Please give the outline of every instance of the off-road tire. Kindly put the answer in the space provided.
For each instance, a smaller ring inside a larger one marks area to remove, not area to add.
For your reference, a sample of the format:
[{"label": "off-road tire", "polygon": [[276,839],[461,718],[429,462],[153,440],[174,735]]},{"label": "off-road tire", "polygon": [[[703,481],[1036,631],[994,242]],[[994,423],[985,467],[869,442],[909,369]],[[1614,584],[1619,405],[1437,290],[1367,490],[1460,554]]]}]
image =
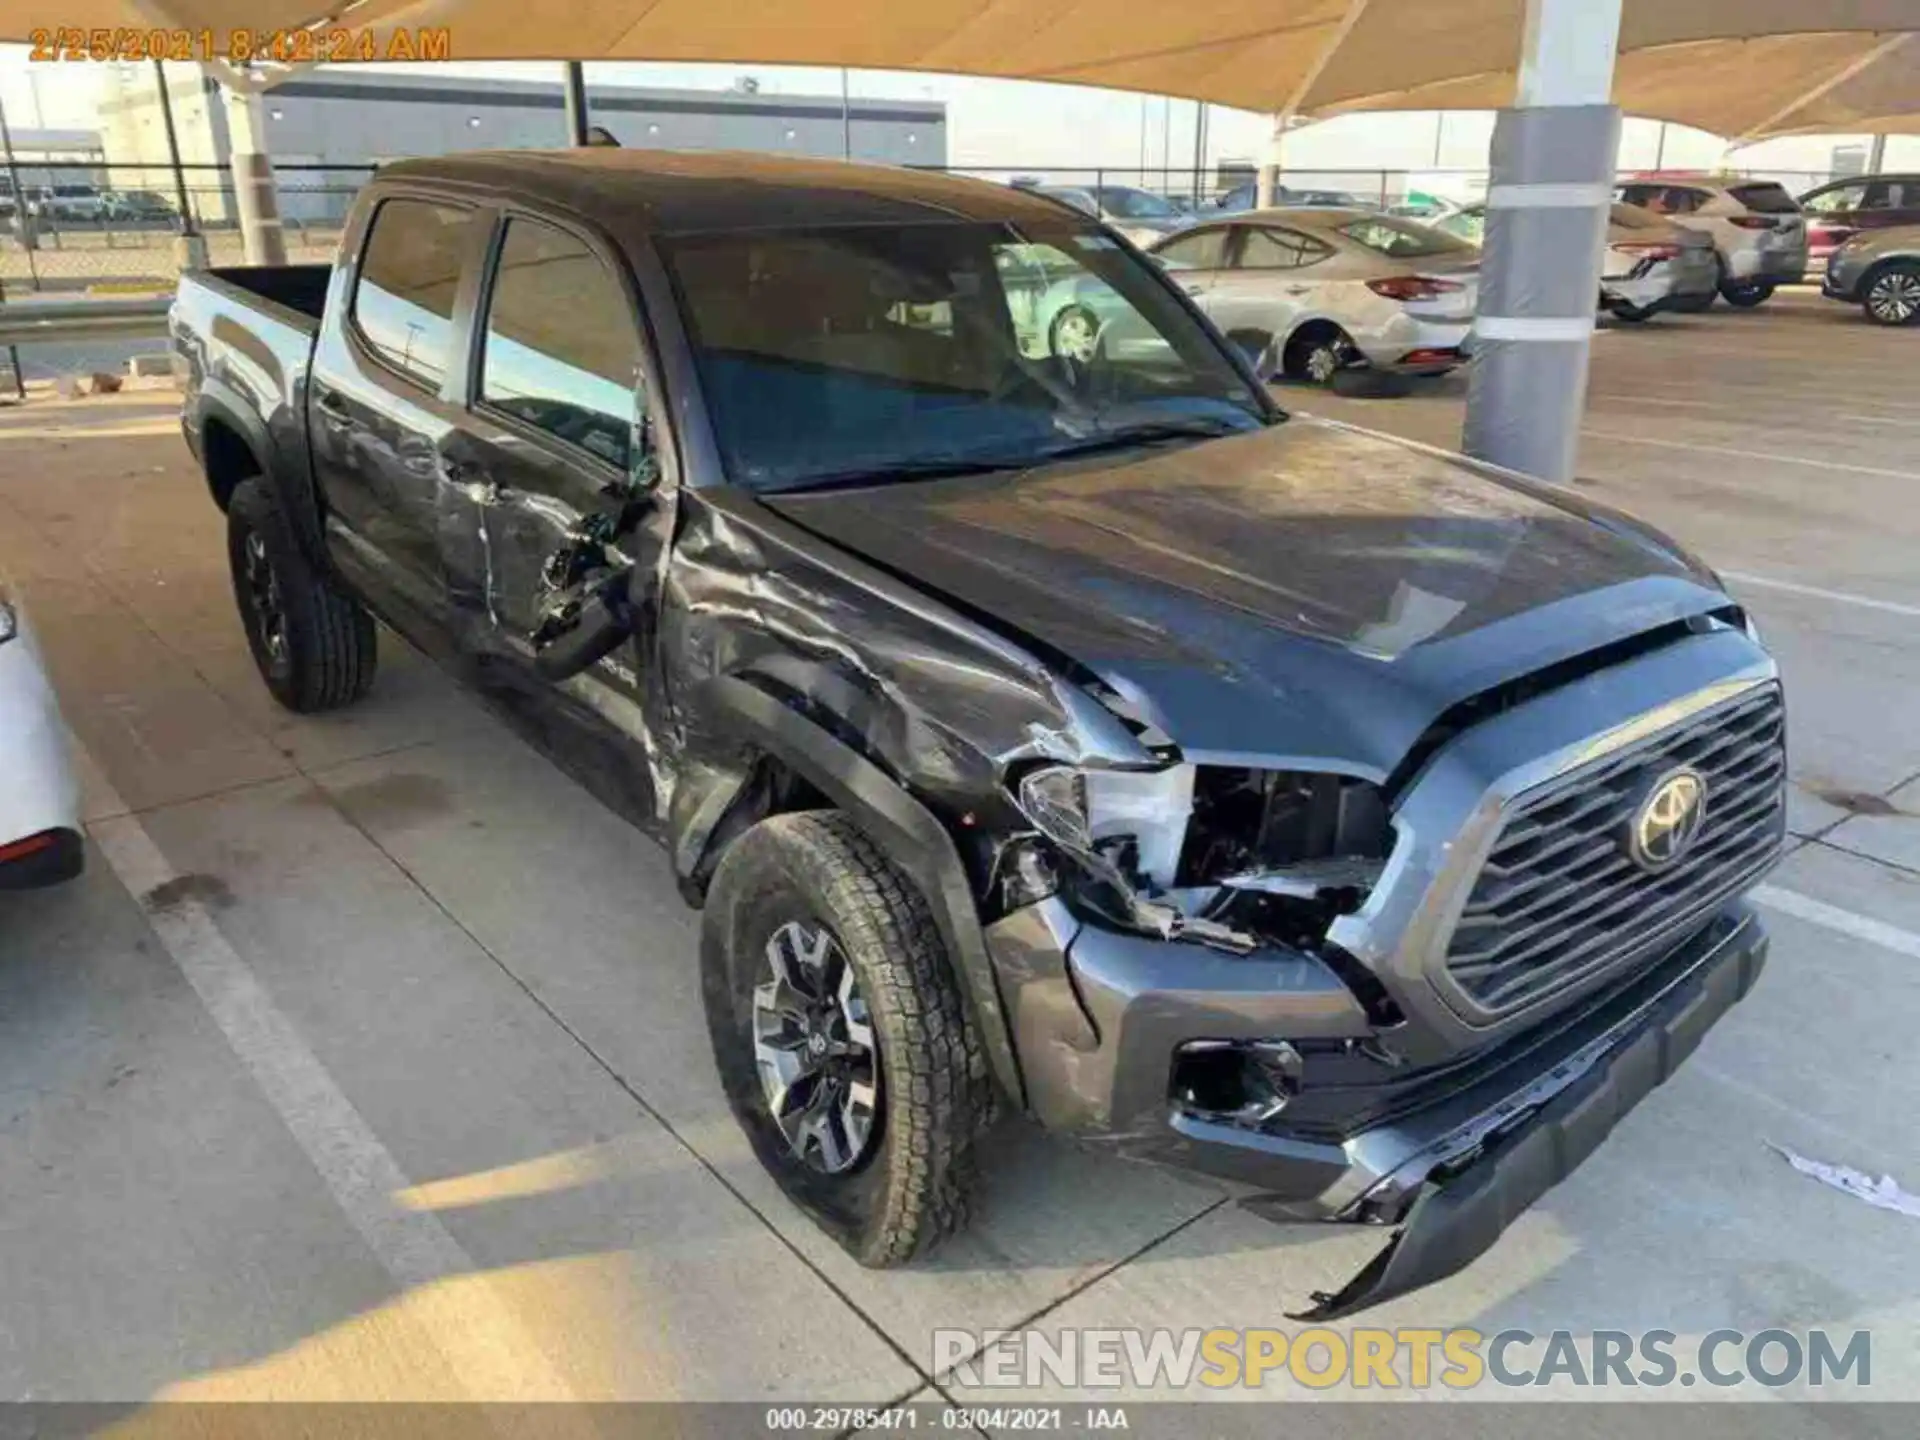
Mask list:
[{"label": "off-road tire", "polygon": [[[728,848],[715,873],[705,904],[701,950],[703,994],[715,1059],[730,1106],[763,1164],[786,1193],[866,1267],[893,1267],[920,1256],[967,1224],[976,1172],[975,1140],[994,1118],[996,1098],[988,1066],[941,936],[922,894],[850,817],[834,810],[772,816],[744,833]],[[852,967],[877,1041],[881,1078],[879,1115],[867,1147],[855,1167],[832,1175],[810,1167],[793,1153],[772,1118],[755,1063],[752,1003],[768,940],[780,926],[795,921],[825,926]]]},{"label": "off-road tire", "polygon": [[[369,612],[312,566],[298,543],[274,490],[258,478],[242,482],[233,492],[228,508],[228,550],[235,597],[254,660],[271,693],[282,706],[297,713],[316,713],[345,707],[364,697],[374,681],[377,659],[377,631]],[[249,592],[248,570],[251,539],[257,537],[276,586],[284,639],[279,654],[272,653],[259,609]]]}]

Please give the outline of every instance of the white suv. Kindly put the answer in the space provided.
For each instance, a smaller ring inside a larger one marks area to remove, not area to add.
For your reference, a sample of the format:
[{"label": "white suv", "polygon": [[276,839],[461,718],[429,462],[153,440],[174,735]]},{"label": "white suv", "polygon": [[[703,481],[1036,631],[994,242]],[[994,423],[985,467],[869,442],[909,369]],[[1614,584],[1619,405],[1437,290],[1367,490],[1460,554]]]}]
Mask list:
[{"label": "white suv", "polygon": [[1772,181],[1646,175],[1627,180],[1616,187],[1615,199],[1660,213],[1681,225],[1710,235],[1719,259],[1719,294],[1730,304],[1747,308],[1764,302],[1778,285],[1802,282],[1808,261],[1808,233],[1799,204],[1785,188]]}]

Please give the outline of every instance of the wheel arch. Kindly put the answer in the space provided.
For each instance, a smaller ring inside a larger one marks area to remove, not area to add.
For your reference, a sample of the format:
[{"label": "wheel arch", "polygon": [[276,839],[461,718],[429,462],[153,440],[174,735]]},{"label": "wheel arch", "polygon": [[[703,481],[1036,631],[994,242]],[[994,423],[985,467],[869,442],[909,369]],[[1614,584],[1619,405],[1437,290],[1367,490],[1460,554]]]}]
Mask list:
[{"label": "wheel arch", "polygon": [[234,491],[247,480],[257,478],[275,489],[291,521],[297,542],[312,563],[329,573],[331,569],[322,541],[319,506],[304,449],[290,456],[267,421],[235,391],[214,377],[208,377],[197,397],[193,429],[199,438],[198,453],[211,498],[223,514],[229,509]]},{"label": "wheel arch", "polygon": [[229,397],[210,383],[201,393],[196,427],[200,438],[202,467],[212,500],[223,514],[228,510],[234,490],[248,478],[271,477],[272,444],[264,423],[234,397]]},{"label": "wheel arch", "polygon": [[694,904],[703,901],[706,885],[730,842],[766,816],[806,806],[765,802],[815,797],[853,817],[918,886],[938,927],[1000,1086],[1018,1103],[1024,1104],[1024,1087],[968,874],[955,843],[937,817],[871,760],[769,692],[735,676],[721,676],[707,683],[706,703],[749,757],[734,779],[713,789],[698,812],[678,825],[669,843],[683,893]]}]

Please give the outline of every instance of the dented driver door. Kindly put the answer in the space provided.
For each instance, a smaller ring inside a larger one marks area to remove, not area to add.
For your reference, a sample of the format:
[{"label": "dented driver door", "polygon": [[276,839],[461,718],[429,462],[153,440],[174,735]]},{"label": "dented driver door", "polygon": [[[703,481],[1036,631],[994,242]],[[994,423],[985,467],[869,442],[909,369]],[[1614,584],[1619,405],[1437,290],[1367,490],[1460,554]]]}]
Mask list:
[{"label": "dented driver door", "polygon": [[610,585],[631,573],[642,578],[635,590],[644,600],[670,531],[671,495],[662,491],[648,408],[637,299],[620,257],[598,237],[545,217],[513,211],[505,215],[478,308],[468,422],[459,461],[464,486],[480,500],[478,549],[464,557],[463,589],[485,613],[475,619],[489,637],[485,684],[519,690],[521,699],[643,745],[649,728],[641,677],[644,635],[619,646],[580,675],[555,684],[536,671],[537,642],[569,588],[585,578]]}]

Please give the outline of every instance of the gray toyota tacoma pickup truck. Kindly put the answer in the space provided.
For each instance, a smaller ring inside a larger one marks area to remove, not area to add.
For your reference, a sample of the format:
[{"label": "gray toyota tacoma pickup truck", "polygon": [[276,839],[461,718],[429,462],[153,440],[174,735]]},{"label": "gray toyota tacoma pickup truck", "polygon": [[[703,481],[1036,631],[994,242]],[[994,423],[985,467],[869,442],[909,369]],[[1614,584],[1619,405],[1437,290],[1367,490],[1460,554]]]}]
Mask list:
[{"label": "gray toyota tacoma pickup truck", "polygon": [[[704,909],[700,967],[718,1077],[760,1157],[789,1194],[868,1265],[903,1263],[964,1223],[982,1129],[1004,1102],[1094,1146],[1223,1176],[1274,1217],[1369,1224],[1393,1232],[1366,1270],[1301,1313],[1331,1318],[1455,1272],[1584,1158],[1756,981],[1767,939],[1741,898],[1783,846],[1784,715],[1776,667],[1712,572],[1658,532],[1566,490],[1330,422],[1289,418],[1174,283],[1101,224],[1018,189],[853,164],[598,150],[476,154],[388,165],[357,201],[335,265],[208,271],[183,278],[170,325],[187,376],[183,429],[228,520],[235,598],[266,685],[300,712],[355,703],[373,686],[378,618],[481,690],[602,798],[664,841],[687,901]],[[1092,280],[1114,291],[1097,345],[1055,355],[1037,321],[1049,286]]]}]

